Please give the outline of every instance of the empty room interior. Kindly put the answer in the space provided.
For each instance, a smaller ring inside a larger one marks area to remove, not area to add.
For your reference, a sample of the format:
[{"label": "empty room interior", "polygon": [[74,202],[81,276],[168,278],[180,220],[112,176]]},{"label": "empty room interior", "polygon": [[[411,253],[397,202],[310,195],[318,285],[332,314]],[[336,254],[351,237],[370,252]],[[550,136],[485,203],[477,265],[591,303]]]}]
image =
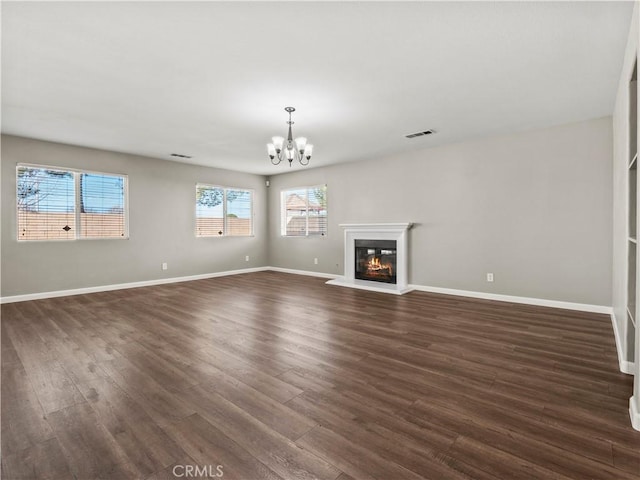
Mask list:
[{"label": "empty room interior", "polygon": [[638,55],[640,31],[639,2],[251,2],[8,2],[1,4],[1,477],[7,480],[73,479],[384,480],[640,479],[640,271],[638,245]]}]

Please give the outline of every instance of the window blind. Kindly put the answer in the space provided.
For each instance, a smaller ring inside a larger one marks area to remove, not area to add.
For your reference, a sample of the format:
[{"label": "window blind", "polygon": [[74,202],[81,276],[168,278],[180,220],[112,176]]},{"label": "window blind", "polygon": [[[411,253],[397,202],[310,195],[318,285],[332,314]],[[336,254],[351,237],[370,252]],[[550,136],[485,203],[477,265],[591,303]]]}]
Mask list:
[{"label": "window blind", "polygon": [[18,240],[57,240],[74,239],[76,235],[75,196],[75,185],[73,173],[67,171],[42,168],[31,168],[19,166],[17,170],[17,196]]},{"label": "window blind", "polygon": [[125,236],[124,192],[125,186],[123,177],[108,175],[80,173],[80,193],[79,197],[80,207],[80,220],[81,224],[80,235],[84,238],[102,238],[121,237]]},{"label": "window blind", "polygon": [[228,235],[241,236],[248,236],[252,234],[252,192],[249,190],[228,189],[226,192],[226,229]]},{"label": "window blind", "polygon": [[196,236],[200,236],[204,237],[211,236],[220,236],[224,235],[224,189],[220,187],[216,187],[201,185],[197,185],[196,190]]},{"label": "window blind", "polygon": [[326,185],[311,187],[307,190],[308,210],[308,235],[317,235],[324,236],[327,232],[327,220],[326,197]]}]

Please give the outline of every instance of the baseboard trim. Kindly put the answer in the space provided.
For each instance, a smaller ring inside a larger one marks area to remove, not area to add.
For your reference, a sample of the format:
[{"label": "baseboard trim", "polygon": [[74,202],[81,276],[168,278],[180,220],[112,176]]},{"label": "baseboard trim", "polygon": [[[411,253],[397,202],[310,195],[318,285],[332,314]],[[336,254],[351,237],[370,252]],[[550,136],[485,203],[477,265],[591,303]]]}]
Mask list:
[{"label": "baseboard trim", "polygon": [[621,372],[626,374],[633,375],[635,366],[633,362],[630,362],[622,359],[624,358],[621,341],[621,338],[616,319],[614,311],[612,311],[610,316],[613,328],[618,360],[619,360],[619,368]]},{"label": "baseboard trim", "polygon": [[629,401],[629,411],[632,427],[636,430],[640,431],[640,412],[638,409],[638,402],[636,402],[635,396],[632,396]]},{"label": "baseboard trim", "polygon": [[630,375],[634,375],[635,366],[635,362],[624,361],[620,361],[619,359],[619,367],[621,372]]},{"label": "baseboard trim", "polygon": [[265,267],[265,270],[269,270],[284,273],[300,275],[310,276],[330,279],[334,279],[338,277],[338,275],[319,272],[291,269],[279,267],[267,266],[269,267]]},{"label": "baseboard trim", "polygon": [[[166,284],[190,281],[254,272],[269,271],[331,279],[337,279],[339,275],[326,273],[270,266],[259,267],[217,272],[187,276],[157,279],[146,281],[107,285],[65,290],[44,292],[4,297],[0,297],[0,304],[42,299],[101,292]],[[409,288],[419,291],[507,302],[541,306],[607,314],[612,315],[613,311],[612,307],[550,300],[488,293],[411,284]]]},{"label": "baseboard trim", "polygon": [[254,268],[250,268],[186,276],[157,279],[152,280],[90,287],[64,290],[44,292],[4,297],[0,297],[0,304],[69,296],[102,292],[125,289],[159,285],[206,279],[225,276],[264,271],[270,269],[270,267],[258,267]]},{"label": "baseboard trim", "polygon": [[586,304],[568,302],[535,298],[533,297],[523,297],[482,292],[435,287],[419,285],[409,285],[418,291],[468,297],[489,300],[548,307],[604,314],[610,314],[614,311],[610,306]]}]

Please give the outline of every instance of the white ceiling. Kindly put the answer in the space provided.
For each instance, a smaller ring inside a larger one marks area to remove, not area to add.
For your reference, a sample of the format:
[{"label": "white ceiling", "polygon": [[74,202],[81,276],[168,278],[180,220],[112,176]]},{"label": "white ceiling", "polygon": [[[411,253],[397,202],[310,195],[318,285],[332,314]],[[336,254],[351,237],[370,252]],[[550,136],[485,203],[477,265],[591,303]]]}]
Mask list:
[{"label": "white ceiling", "polygon": [[[171,152],[192,155],[191,163],[269,175],[291,171],[287,165],[271,166],[264,147],[272,135],[286,136],[286,106],[296,106],[294,136],[305,135],[315,146],[312,167],[362,159],[469,139],[611,115],[633,6],[632,2],[455,2],[284,2],[44,3],[2,2],[2,132],[12,134],[168,159]],[[432,128],[438,134],[409,140],[403,135]]]}]

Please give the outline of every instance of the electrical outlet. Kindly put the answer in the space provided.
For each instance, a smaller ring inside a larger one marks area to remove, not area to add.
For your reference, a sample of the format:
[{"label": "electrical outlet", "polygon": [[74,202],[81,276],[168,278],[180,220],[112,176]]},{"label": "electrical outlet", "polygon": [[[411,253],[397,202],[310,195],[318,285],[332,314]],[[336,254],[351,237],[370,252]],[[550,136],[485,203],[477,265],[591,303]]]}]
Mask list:
[{"label": "electrical outlet", "polygon": [[494,274],[492,273],[487,273],[486,278],[488,283],[489,282],[494,282]]},{"label": "electrical outlet", "polygon": [[249,262],[250,258],[249,255],[246,255],[245,257],[245,261],[248,262]]},{"label": "electrical outlet", "polygon": [[317,265],[318,265],[318,258],[314,258],[314,264]]},{"label": "electrical outlet", "polygon": [[168,265],[165,261],[161,266],[162,270],[168,270]]}]

